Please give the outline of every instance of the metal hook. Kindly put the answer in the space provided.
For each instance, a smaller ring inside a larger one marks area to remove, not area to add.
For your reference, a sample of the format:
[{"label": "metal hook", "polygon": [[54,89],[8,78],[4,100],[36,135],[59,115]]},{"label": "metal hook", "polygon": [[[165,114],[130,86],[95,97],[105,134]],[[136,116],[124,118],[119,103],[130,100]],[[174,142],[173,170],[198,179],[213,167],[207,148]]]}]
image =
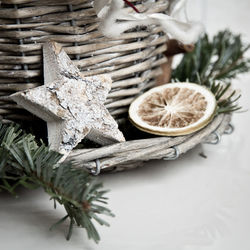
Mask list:
[{"label": "metal hook", "polygon": [[95,170],[94,168],[91,168],[90,170],[91,174],[96,176],[100,174],[101,170],[101,167],[100,160],[98,159],[95,160],[96,166]]},{"label": "metal hook", "polygon": [[233,133],[235,128],[234,127],[231,123],[229,123],[227,128],[224,132],[224,134],[225,134],[229,135]]},{"label": "metal hook", "polygon": [[219,135],[215,130],[214,132],[210,133],[213,134],[217,137],[215,139],[207,142],[205,143],[209,144],[214,144],[215,145],[219,143],[221,139],[220,133]]},{"label": "metal hook", "polygon": [[163,160],[176,160],[178,157],[179,159],[180,153],[179,149],[175,146],[173,146],[172,149],[174,149],[175,152],[173,157],[164,157]]}]

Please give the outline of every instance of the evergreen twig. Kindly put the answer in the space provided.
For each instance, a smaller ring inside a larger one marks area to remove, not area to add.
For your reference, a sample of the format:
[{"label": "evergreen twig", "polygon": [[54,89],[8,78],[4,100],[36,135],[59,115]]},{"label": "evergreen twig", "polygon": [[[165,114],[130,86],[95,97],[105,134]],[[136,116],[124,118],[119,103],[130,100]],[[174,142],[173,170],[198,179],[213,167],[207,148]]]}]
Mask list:
[{"label": "evergreen twig", "polygon": [[[79,169],[74,169],[70,162],[64,163],[59,163],[60,158],[62,157],[59,153],[52,151],[44,144],[38,145],[35,141],[33,136],[29,134],[25,134],[20,130],[18,126],[9,126],[0,124],[0,179],[2,183],[1,188],[13,193],[15,188],[20,185],[30,188],[39,186],[44,188],[45,192],[49,194],[55,205],[57,203],[64,206],[67,214],[53,226],[58,225],[67,219],[70,219],[70,224],[67,239],[70,239],[74,225],[87,229],[88,237],[97,242],[101,239],[92,221],[93,219],[100,224],[108,226],[108,223],[101,219],[98,215],[103,214],[113,216],[111,212],[105,205],[107,204],[105,195],[107,191],[102,190],[102,184],[98,183],[95,178],[89,175],[86,171]],[[15,181],[14,185],[8,181]]]},{"label": "evergreen twig", "polygon": [[250,65],[250,59],[245,57],[245,53],[250,47],[250,45],[244,45],[240,35],[233,35],[230,31],[226,30],[220,32],[212,38],[211,42],[206,33],[197,43],[193,52],[185,54],[181,62],[173,72],[171,77],[180,81],[186,81],[187,78],[191,82],[198,82],[198,75],[202,85],[210,86],[210,82],[217,80],[222,80],[228,83],[233,78],[237,77],[238,74],[243,73],[249,71]]},{"label": "evergreen twig", "polygon": [[178,81],[182,82],[187,81],[197,83],[205,86],[211,89],[211,90],[216,96],[218,106],[217,113],[226,113],[235,111],[241,108],[236,103],[240,96],[235,97],[236,91],[232,92],[230,96],[225,100],[221,101],[220,99],[226,91],[228,91],[231,85],[231,80],[237,77],[239,73],[244,73],[250,71],[250,59],[245,57],[245,53],[250,47],[250,45],[244,45],[240,35],[233,35],[230,31],[226,30],[220,32],[210,41],[206,33],[197,43],[193,52],[184,55],[182,60],[178,66],[173,70],[172,77],[173,81]]}]

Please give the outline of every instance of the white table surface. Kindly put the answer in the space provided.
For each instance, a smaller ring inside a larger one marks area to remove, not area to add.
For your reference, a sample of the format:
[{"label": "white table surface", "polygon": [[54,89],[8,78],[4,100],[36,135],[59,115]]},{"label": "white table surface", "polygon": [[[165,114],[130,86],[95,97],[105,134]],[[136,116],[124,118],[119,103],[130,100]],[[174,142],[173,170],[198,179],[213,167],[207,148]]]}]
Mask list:
[{"label": "white table surface", "polygon": [[[0,193],[0,250],[28,250],[32,249],[41,250],[73,250],[77,249],[96,250],[216,250],[250,250],[250,151],[250,138],[249,134],[250,118],[249,112],[234,114],[233,123],[237,130],[231,135],[224,135],[219,145],[204,145],[203,149],[208,159],[200,158],[201,146],[197,147],[177,160],[170,162],[158,161],[150,162],[143,167],[135,170],[121,173],[104,175],[100,177],[106,188],[111,190],[109,194],[109,206],[116,215],[116,218],[106,218],[112,224],[110,228],[98,226],[102,239],[98,245],[88,240],[83,229],[75,229],[72,239],[68,243],[64,238],[66,224],[56,229],[51,233],[47,228],[64,215],[63,209],[54,210],[53,205],[46,194],[41,190],[30,191],[24,190],[18,193],[20,198],[16,199],[7,194]],[[227,27],[233,31],[242,33],[245,40],[250,42],[250,0],[189,0],[189,13],[197,19],[201,19],[205,22],[208,32],[212,34]],[[250,74],[241,77],[235,81],[236,86],[242,89],[241,105],[247,110],[250,106]]]}]

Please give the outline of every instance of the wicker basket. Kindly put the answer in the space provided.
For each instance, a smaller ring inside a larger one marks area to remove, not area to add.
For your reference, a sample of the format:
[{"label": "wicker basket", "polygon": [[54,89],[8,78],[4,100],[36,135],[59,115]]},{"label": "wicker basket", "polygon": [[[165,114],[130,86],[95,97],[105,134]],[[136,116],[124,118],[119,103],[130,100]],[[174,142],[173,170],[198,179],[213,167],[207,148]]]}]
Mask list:
[{"label": "wicker basket", "polygon": [[194,147],[201,143],[218,144],[223,134],[231,134],[233,131],[233,127],[230,122],[231,120],[231,115],[227,115],[221,114],[214,119],[208,126],[197,132],[186,136],[168,137],[158,137],[145,139],[133,140],[99,148],[75,150],[71,153],[68,159],[73,161],[76,167],[87,168],[92,174],[96,175],[104,171],[121,171],[131,169],[142,165],[146,161],[155,159],[174,160]]},{"label": "wicker basket", "polygon": [[[88,0],[3,0],[0,9],[0,121],[5,122],[27,120],[31,121],[35,118],[10,100],[9,95],[17,91],[38,86],[43,83],[42,71],[41,48],[44,41],[53,40],[62,44],[65,50],[75,62],[80,69],[86,76],[107,73],[112,77],[113,81],[112,89],[105,105],[116,119],[126,116],[128,107],[135,96],[155,85],[156,78],[161,74],[161,65],[167,61],[163,53],[167,48],[166,42],[167,38],[163,33],[160,27],[154,26],[147,29],[140,28],[126,33],[117,39],[111,40],[104,37],[98,32],[98,21],[92,7],[92,1]],[[153,159],[176,159],[180,154],[184,153],[198,144],[207,141],[218,142],[220,135],[229,130],[230,115],[220,115],[204,129],[191,135],[176,137],[159,137],[129,141],[99,148],[75,150],[68,156],[77,166],[87,168],[94,174],[109,170],[117,171],[137,167],[145,161]],[[165,12],[173,1],[155,0],[155,7],[146,11],[153,12]],[[144,11],[141,1],[131,0],[139,10]]]},{"label": "wicker basket", "polygon": [[[167,37],[163,33],[160,27],[140,28],[126,33],[117,39],[112,40],[104,37],[98,32],[98,20],[93,9],[91,0],[12,0],[3,0],[0,9],[0,116],[4,121],[33,119],[33,117],[9,100],[8,96],[14,92],[37,86],[43,84],[42,69],[42,45],[45,41],[52,40],[61,43],[66,51],[74,61],[81,71],[87,76],[108,73],[113,79],[112,89],[106,101],[106,106],[115,118],[120,117],[127,112],[128,106],[135,96],[154,85],[156,77],[161,74],[160,65],[168,60],[162,55],[166,48]],[[156,0],[155,8],[150,8],[149,12],[165,12],[169,8],[166,0]],[[142,11],[146,11],[140,3],[143,1],[132,1]]]}]

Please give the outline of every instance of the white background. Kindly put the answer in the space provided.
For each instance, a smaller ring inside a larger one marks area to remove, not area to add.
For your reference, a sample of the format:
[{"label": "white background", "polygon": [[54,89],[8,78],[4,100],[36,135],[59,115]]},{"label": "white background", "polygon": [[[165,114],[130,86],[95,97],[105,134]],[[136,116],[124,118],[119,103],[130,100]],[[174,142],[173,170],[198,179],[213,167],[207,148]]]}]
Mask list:
[{"label": "white background", "polygon": [[[108,194],[109,199],[109,206],[116,215],[116,218],[106,218],[111,224],[110,228],[97,226],[103,240],[98,245],[88,240],[83,229],[75,229],[72,239],[68,243],[63,237],[68,225],[63,225],[52,232],[47,231],[50,226],[65,214],[63,209],[53,210],[53,205],[42,190],[28,191],[24,190],[18,193],[20,198],[16,199],[7,194],[0,193],[0,249],[7,250],[27,249],[48,250],[73,250],[77,249],[98,250],[219,250],[250,250],[250,244],[250,150],[250,138],[249,134],[250,120],[249,112],[234,114],[233,123],[237,130],[231,135],[224,135],[219,145],[204,145],[203,149],[208,158],[204,159],[198,156],[202,149],[200,145],[174,162],[153,161],[136,170],[121,173],[104,175],[99,178],[104,182],[104,187],[111,190]],[[250,0],[190,0],[188,11],[193,18],[204,22],[210,34],[214,34],[221,29],[228,28],[237,33],[242,33],[245,41],[250,41]],[[242,89],[241,105],[247,110],[250,106],[250,74],[240,77],[234,84]]]}]

